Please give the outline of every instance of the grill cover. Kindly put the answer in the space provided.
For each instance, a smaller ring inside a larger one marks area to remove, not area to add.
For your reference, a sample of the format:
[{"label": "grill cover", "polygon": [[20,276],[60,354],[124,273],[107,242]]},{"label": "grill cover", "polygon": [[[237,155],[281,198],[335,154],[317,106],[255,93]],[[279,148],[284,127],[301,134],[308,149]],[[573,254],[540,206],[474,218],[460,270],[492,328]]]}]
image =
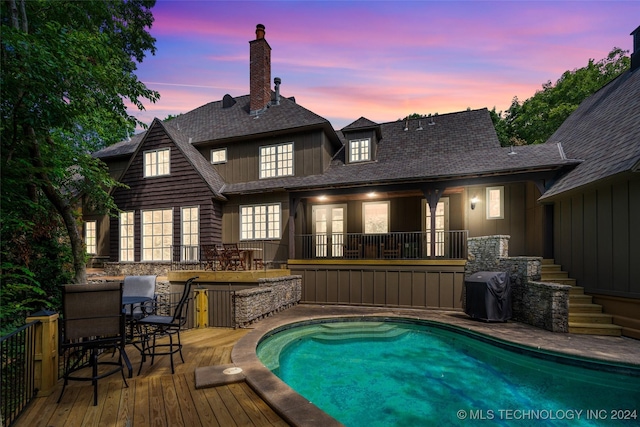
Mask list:
[{"label": "grill cover", "polygon": [[465,303],[465,313],[474,318],[487,321],[501,321],[505,322],[511,318],[512,312],[510,283],[509,278],[505,272],[494,272],[482,271],[469,276],[465,281],[466,294]]}]

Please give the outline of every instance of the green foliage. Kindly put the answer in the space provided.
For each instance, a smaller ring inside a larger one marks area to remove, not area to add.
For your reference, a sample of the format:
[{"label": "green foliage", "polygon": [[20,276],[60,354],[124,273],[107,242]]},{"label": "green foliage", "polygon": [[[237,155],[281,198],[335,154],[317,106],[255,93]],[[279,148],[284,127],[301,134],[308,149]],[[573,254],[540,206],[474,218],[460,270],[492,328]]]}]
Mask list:
[{"label": "green foliage", "polygon": [[543,85],[541,90],[537,91],[534,96],[521,103],[515,96],[509,109],[503,114],[492,110],[492,117],[502,146],[544,143],[553,134],[582,101],[629,68],[631,59],[626,55],[629,51],[624,51],[619,48],[614,48],[607,57],[597,62],[590,59],[587,66],[573,71],[567,71],[553,84],[549,81]]},{"label": "green foliage", "polygon": [[117,184],[109,175],[105,164],[89,154],[122,139],[140,123],[127,113],[127,104],[143,109],[143,101],[155,102],[159,96],[157,92],[147,89],[135,74],[136,66],[149,53],[155,53],[154,39],[148,32],[154,19],[150,11],[155,2],[148,0],[130,0],[84,1],[10,0],[0,3],[2,28],[0,82],[1,143],[0,168],[2,175],[2,321],[29,310],[40,309],[42,305],[55,306],[60,284],[85,279],[85,250],[80,231],[79,209],[83,203],[95,212],[107,213],[116,209],[109,192]]}]

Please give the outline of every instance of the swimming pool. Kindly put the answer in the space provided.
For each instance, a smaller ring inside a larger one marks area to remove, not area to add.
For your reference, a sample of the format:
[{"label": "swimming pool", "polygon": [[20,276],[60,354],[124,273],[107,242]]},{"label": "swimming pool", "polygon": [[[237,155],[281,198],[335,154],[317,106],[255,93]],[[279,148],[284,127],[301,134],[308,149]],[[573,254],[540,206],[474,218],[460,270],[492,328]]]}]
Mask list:
[{"label": "swimming pool", "polygon": [[627,424],[637,421],[640,398],[640,369],[632,366],[613,365],[531,349],[497,340],[459,328],[434,322],[403,319],[374,319],[367,320],[341,319],[308,322],[281,327],[266,335],[259,343],[257,353],[263,364],[300,394],[348,427],[371,426],[457,425],[470,420],[491,420],[495,423],[528,425],[539,422],[548,425],[601,425],[604,420],[608,425]]}]

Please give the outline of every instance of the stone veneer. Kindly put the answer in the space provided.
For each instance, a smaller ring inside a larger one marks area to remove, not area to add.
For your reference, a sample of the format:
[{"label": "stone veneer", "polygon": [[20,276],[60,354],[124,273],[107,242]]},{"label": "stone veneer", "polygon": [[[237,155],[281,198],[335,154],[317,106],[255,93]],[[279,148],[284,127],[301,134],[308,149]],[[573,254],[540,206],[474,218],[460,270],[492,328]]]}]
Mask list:
[{"label": "stone veneer", "polygon": [[254,322],[297,304],[300,302],[302,293],[302,276],[295,275],[272,278],[264,278],[258,279],[259,287],[240,290],[235,293],[235,323],[237,327],[246,327]]},{"label": "stone veneer", "polygon": [[[496,235],[471,238],[468,239],[468,261],[465,266],[465,278],[479,271],[493,271],[506,272],[510,280],[512,300],[512,316],[514,320],[555,332],[568,332],[568,306],[570,285],[540,282],[542,257],[508,257],[508,243],[510,236],[504,235]],[[463,289],[463,305],[466,300]]]},{"label": "stone veneer", "polygon": [[171,269],[171,263],[167,262],[138,262],[134,263],[130,262],[108,262],[104,264],[104,275],[111,276],[147,275],[166,276]]}]

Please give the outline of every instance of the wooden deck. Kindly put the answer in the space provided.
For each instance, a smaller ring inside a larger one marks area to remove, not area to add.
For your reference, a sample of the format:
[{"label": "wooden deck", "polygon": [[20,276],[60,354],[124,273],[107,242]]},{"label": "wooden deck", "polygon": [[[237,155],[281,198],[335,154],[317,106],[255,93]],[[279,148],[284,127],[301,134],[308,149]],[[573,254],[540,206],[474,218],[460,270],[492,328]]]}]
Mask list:
[{"label": "wooden deck", "polygon": [[60,403],[56,404],[62,385],[62,380],[51,396],[37,397],[15,423],[15,427],[118,426],[126,427],[145,426],[184,426],[188,427],[207,426],[289,426],[286,422],[278,415],[244,382],[225,386],[196,390],[194,371],[198,367],[231,363],[231,352],[233,345],[249,330],[214,328],[183,331],[182,337],[185,364],[176,356],[175,374],[171,374],[168,355],[157,357],[152,367],[147,360],[140,375],[136,375],[141,356],[135,348],[128,346],[127,351],[134,368],[134,378],[126,378],[129,387],[125,387],[120,375],[116,374],[99,381],[98,405],[93,407],[93,386],[88,382],[70,382]]}]

